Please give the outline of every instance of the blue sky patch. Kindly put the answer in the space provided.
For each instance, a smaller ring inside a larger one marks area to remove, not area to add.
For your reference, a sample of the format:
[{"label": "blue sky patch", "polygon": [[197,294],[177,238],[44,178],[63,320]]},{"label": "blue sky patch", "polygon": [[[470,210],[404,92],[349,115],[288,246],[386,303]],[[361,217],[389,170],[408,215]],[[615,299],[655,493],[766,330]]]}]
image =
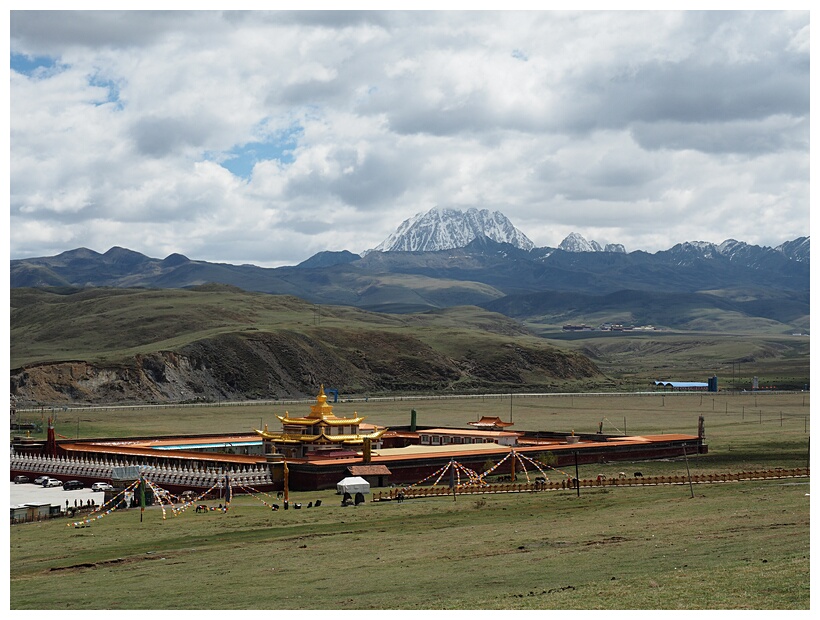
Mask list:
[{"label": "blue sky patch", "polygon": [[100,78],[97,74],[88,79],[91,86],[103,88],[107,89],[108,93],[107,98],[94,101],[95,105],[102,105],[108,103],[116,103],[116,109],[122,109],[123,107],[119,99],[120,91],[119,84],[113,80]]},{"label": "blue sky patch", "polygon": [[58,66],[57,59],[46,56],[30,56],[12,52],[10,62],[10,68],[18,73],[31,77],[43,73],[48,74],[53,73]]},{"label": "blue sky patch", "polygon": [[299,137],[302,133],[302,126],[293,126],[285,130],[281,131],[266,142],[251,142],[233,149],[228,153],[226,158],[219,163],[234,175],[244,178],[249,179],[255,164],[262,161],[277,160],[285,165],[294,162],[293,151],[297,145]]}]

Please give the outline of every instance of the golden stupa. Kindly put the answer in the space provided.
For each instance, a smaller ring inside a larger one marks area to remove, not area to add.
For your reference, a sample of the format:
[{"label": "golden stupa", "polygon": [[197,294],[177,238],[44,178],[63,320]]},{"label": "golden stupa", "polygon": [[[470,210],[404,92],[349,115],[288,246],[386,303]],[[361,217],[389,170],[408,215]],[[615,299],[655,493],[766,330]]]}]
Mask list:
[{"label": "golden stupa", "polygon": [[310,406],[311,412],[307,417],[292,417],[286,412],[285,416],[276,416],[282,423],[282,431],[278,433],[269,432],[266,425],[264,430],[256,430],[266,444],[271,446],[275,451],[291,458],[301,458],[311,451],[326,451],[330,448],[360,449],[367,441],[372,442],[381,438],[388,428],[377,429],[368,433],[359,433],[359,427],[364,417],[345,418],[336,416],[332,411],[333,407],[329,405],[322,385],[315,404]]}]

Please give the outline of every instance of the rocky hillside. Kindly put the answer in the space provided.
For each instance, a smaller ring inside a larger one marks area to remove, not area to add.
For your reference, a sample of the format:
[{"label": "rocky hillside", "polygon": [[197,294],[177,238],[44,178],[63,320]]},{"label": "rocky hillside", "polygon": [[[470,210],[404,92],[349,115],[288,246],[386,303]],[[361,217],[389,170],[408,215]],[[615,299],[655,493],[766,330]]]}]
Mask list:
[{"label": "rocky hillside", "polygon": [[[218,288],[199,291],[99,291],[90,299],[88,291],[63,294],[26,290],[12,298],[12,360],[26,360],[11,372],[11,392],[21,405],[58,405],[70,403],[180,402],[310,397],[321,383],[349,395],[413,393],[449,390],[458,393],[556,390],[587,382],[594,385],[605,380],[594,363],[583,355],[562,351],[532,336],[507,317],[473,308],[422,315],[386,316],[349,309],[319,308],[293,298],[279,298]],[[71,352],[65,360],[46,352]]]}]

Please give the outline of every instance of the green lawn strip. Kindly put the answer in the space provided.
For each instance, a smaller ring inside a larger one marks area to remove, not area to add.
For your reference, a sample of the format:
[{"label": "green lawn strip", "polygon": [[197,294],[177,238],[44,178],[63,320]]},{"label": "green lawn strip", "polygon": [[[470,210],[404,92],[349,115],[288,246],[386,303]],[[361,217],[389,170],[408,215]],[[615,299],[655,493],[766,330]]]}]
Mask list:
[{"label": "green lawn strip", "polygon": [[273,512],[248,498],[233,504],[229,513],[183,514],[163,520],[156,509],[147,510],[140,524],[138,510],[113,513],[80,530],[61,522],[16,526],[11,531],[11,597],[13,609],[194,609],[198,608],[271,609],[454,609],[807,608],[809,540],[808,486],[766,481],[703,486],[692,499],[685,486],[588,490],[579,498],[570,492],[494,495],[378,503],[342,508],[327,494],[321,508]]}]

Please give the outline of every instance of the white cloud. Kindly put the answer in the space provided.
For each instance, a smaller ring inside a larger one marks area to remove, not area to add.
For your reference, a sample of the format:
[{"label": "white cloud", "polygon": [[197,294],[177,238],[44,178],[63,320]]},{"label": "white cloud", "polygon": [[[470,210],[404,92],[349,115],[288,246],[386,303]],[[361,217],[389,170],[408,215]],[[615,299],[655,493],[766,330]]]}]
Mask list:
[{"label": "white cloud", "polygon": [[[728,237],[769,246],[809,233],[809,12],[355,12],[202,12],[12,11],[10,23],[12,66],[10,85],[10,248],[12,258],[49,255],[83,245],[102,252],[117,244],[159,258],[176,251],[194,259],[265,265],[294,264],[323,249],[361,251],[376,246],[406,218],[435,206],[501,210],[538,246],[555,246],[573,230],[599,242],[656,252],[686,240],[722,241]],[[218,164],[234,158],[236,175]]]}]

